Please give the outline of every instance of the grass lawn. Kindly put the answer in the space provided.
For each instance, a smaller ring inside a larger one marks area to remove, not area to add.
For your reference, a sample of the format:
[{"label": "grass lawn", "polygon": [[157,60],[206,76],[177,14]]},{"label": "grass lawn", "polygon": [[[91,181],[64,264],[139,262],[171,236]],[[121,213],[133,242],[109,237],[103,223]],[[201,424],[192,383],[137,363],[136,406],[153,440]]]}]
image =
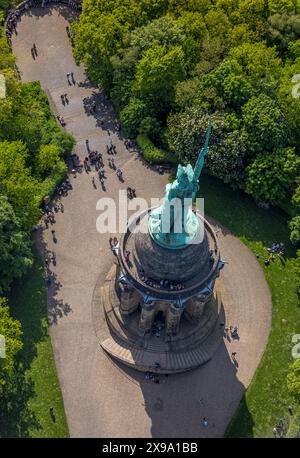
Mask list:
[{"label": "grass lawn", "polygon": [[[294,403],[287,390],[286,379],[289,364],[292,360],[291,352],[292,346],[292,336],[300,332],[300,312],[299,303],[295,289],[295,275],[293,269],[293,257],[295,253],[293,248],[289,242],[289,234],[286,214],[277,209],[261,210],[255,204],[252,198],[239,192],[232,190],[220,181],[204,175],[200,180],[201,186],[200,194],[205,197],[205,212],[227,227],[237,236],[256,254],[260,255],[258,259],[263,268],[271,291],[273,307],[272,322],[272,328],[266,350],[259,367],[251,384],[241,402],[240,406],[227,430],[227,437],[271,437],[273,428],[278,417],[288,419],[287,406]],[[266,249],[271,243],[282,241],[286,244],[286,259],[278,258],[268,266],[263,265],[266,254]]]},{"label": "grass lawn", "polygon": [[[58,437],[68,437],[68,431],[61,392],[57,376],[51,342],[48,332],[46,292],[42,265],[36,253],[34,263],[27,275],[13,285],[13,291],[8,299],[12,315],[21,322],[23,333],[23,348],[18,355],[18,370],[11,389],[4,399],[0,401],[1,420],[0,437],[43,437],[47,438]],[[50,409],[52,405],[55,418],[51,418]]]}]

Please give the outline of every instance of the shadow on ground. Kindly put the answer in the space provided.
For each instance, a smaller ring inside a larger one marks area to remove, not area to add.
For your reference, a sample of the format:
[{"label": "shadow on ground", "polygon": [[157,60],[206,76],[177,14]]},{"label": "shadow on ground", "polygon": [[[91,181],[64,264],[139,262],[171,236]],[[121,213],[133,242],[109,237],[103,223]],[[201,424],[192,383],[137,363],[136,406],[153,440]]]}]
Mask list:
[{"label": "shadow on ground", "polygon": [[[60,286],[53,273],[51,280],[51,290],[53,297],[50,301],[47,317],[47,303],[45,283],[45,277],[46,273],[38,253],[34,249],[34,265],[22,279],[14,282],[8,299],[13,316],[21,323],[23,335],[23,347],[17,356],[15,371],[6,389],[5,393],[0,399],[0,437],[30,437],[33,430],[37,432],[43,429],[30,405],[31,401],[36,398],[36,389],[34,381],[29,377],[27,371],[30,371],[33,362],[38,355],[38,345],[48,339],[48,321],[53,324],[57,323],[58,319],[71,311],[70,306],[55,298]],[[49,257],[54,254],[47,251]]]},{"label": "shadow on ground", "polygon": [[43,237],[42,231],[39,231],[35,238],[35,244],[39,251],[43,256],[43,260],[45,264],[45,273],[46,283],[48,295],[48,320],[49,326],[57,324],[59,319],[62,318],[72,312],[72,309],[70,305],[57,297],[60,289],[62,285],[57,278],[57,276],[51,268],[52,265],[56,266],[56,258],[55,251],[49,250],[46,242]]},{"label": "shadow on ground", "polygon": [[[151,434],[153,438],[164,438],[221,437],[225,434],[218,424],[218,418],[213,418],[211,412],[215,412],[222,423],[228,424],[234,411],[238,407],[235,403],[237,391],[242,399],[246,387],[237,379],[237,366],[233,363],[223,341],[218,348],[213,359],[204,365],[194,370],[180,374],[168,375],[160,375],[153,379],[147,379],[145,374],[125,366],[107,356],[120,371],[134,383],[140,386],[144,399],[144,408],[152,423]],[[244,417],[248,423],[247,428],[250,438],[253,424],[249,410]],[[208,419],[208,427],[203,426],[203,417]],[[232,393],[230,397],[227,392]]]},{"label": "shadow on ground", "polygon": [[[0,400],[0,437],[30,437],[30,429],[40,429],[39,423],[35,415],[30,408],[30,400],[35,397],[35,390],[33,381],[25,375],[26,371],[30,368],[32,362],[37,355],[37,345],[47,337],[47,310],[45,292],[45,286],[42,267],[37,253],[35,251],[34,256],[34,263],[32,267],[22,279],[13,283],[11,290],[12,292],[8,299],[13,316],[21,322],[23,337],[23,349],[17,354],[16,369],[8,386],[3,397]],[[30,307],[30,313],[27,312]]]},{"label": "shadow on ground", "polygon": [[[37,18],[47,16],[52,16],[53,12],[54,11],[58,12],[59,15],[63,17],[68,21],[77,19],[79,14],[79,13],[75,11],[70,9],[67,5],[63,5],[63,4],[56,5],[52,2],[51,5],[43,8],[39,5],[35,6],[33,5],[30,10],[27,11],[29,12],[25,12],[21,15],[24,15],[33,16]],[[21,19],[22,21],[22,16]]]},{"label": "shadow on ground", "polygon": [[34,413],[30,408],[28,403],[35,395],[34,384],[32,380],[25,377],[24,368],[19,362],[16,371],[9,384],[4,394],[0,399],[0,438],[30,437],[30,430],[35,429],[41,429],[39,422]]},{"label": "shadow on ground", "polygon": [[202,175],[201,180],[200,197],[204,197],[205,213],[213,216],[215,220],[222,221],[222,226],[218,224],[224,235],[228,233],[224,225],[236,236],[247,239],[248,241],[261,243],[268,248],[275,242],[277,243],[281,241],[285,243],[286,253],[286,257],[294,256],[295,250],[290,241],[289,237],[288,220],[287,215],[284,211],[272,206],[267,210],[258,207],[252,197],[241,191],[231,189],[228,185],[224,184],[221,180],[207,175]]}]

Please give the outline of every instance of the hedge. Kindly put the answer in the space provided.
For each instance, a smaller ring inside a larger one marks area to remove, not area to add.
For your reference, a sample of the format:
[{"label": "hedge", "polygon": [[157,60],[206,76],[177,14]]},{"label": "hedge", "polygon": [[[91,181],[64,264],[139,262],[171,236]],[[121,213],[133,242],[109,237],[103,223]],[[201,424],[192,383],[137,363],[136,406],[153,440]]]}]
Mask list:
[{"label": "hedge", "polygon": [[140,134],[137,137],[137,141],[138,145],[142,151],[145,160],[151,164],[156,164],[169,163],[177,166],[177,159],[174,155],[169,152],[163,150],[156,147],[146,135]]}]

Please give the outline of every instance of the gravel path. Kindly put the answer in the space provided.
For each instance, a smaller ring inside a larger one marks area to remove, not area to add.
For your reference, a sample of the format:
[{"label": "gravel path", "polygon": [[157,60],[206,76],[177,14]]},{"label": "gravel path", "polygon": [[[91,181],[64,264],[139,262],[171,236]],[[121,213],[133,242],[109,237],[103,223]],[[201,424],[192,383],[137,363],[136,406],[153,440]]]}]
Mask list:
[{"label": "gravel path", "polygon": [[[224,231],[218,233],[222,256],[228,263],[222,271],[223,296],[226,308],[227,325],[238,325],[240,342],[229,342],[225,339],[212,361],[192,372],[162,379],[161,384],[154,384],[132,370],[123,370],[106,357],[99,346],[91,318],[91,302],[93,289],[100,274],[104,279],[113,261],[108,242],[109,236],[97,233],[95,223],[99,213],[96,209],[97,200],[104,196],[117,198],[119,189],[130,185],[136,188],[139,197],[162,196],[167,178],[156,173],[147,167],[134,155],[127,151],[115,133],[110,136],[100,123],[103,118],[104,127],[113,127],[113,111],[103,101],[102,95],[87,82],[82,68],[76,66],[65,29],[70,12],[61,6],[48,9],[35,9],[23,16],[18,26],[18,35],[13,37],[13,49],[23,81],[39,80],[48,94],[54,113],[64,116],[69,131],[73,133],[77,141],[76,149],[82,158],[85,154],[85,139],[89,138],[91,146],[104,153],[106,145],[111,137],[117,146],[116,163],[123,168],[126,181],[122,187],[115,174],[108,167],[107,192],[100,191],[97,179],[97,190],[92,187],[92,174],[83,173],[72,179],[73,190],[64,201],[65,212],[57,215],[55,227],[57,243],[53,243],[50,230],[43,232],[43,243],[46,249],[56,251],[57,265],[52,267],[54,283],[49,292],[49,316],[52,341],[71,437],[218,437],[222,435],[258,365],[266,344],[271,324],[271,298],[262,270],[251,252],[236,238]],[[84,108],[91,98],[95,99],[99,108],[96,117],[90,115]],[[66,72],[74,72],[76,85],[68,86]],[[64,108],[59,96],[66,92],[71,103]],[[30,49],[35,41],[38,54],[36,61],[32,59]],[[231,360],[232,351],[237,351],[238,368]],[[210,425],[205,429],[200,422],[205,415]]]}]

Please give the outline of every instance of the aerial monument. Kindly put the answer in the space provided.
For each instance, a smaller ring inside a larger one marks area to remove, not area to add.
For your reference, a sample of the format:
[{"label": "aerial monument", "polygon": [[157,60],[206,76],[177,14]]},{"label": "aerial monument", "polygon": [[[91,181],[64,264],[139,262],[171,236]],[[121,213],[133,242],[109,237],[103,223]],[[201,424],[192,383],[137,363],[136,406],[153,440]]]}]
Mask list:
[{"label": "aerial monument", "polygon": [[[222,339],[224,318],[224,312],[217,280],[224,264],[221,257],[216,236],[213,228],[192,204],[199,189],[199,180],[206,156],[208,152],[211,129],[209,124],[204,145],[200,152],[194,169],[191,164],[178,166],[175,182],[167,184],[163,205],[143,211],[128,226],[127,232],[122,236],[116,251],[117,262],[113,265],[101,287],[95,288],[93,303],[93,309],[103,308],[102,317],[96,323],[102,348],[112,357],[125,364],[141,371],[148,371],[160,373],[174,373],[183,372],[197,367],[209,361]],[[146,226],[146,230],[139,230]]]}]

